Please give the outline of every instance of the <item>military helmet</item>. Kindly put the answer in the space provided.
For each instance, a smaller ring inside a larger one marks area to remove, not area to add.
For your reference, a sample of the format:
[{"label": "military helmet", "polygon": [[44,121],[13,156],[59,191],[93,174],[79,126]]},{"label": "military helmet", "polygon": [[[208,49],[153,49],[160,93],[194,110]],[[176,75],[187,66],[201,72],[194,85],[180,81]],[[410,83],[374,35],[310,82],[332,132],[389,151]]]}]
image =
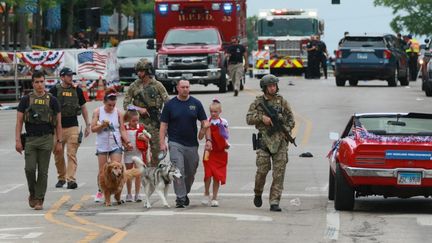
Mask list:
[{"label": "military helmet", "polygon": [[279,80],[276,76],[271,74],[266,74],[268,75],[263,76],[261,80],[260,81],[260,85],[261,89],[263,89],[264,90],[267,85],[271,84],[275,83],[273,84],[278,84]]},{"label": "military helmet", "polygon": [[145,71],[147,75],[148,74],[153,74],[153,68],[152,63],[148,61],[149,60],[145,58],[141,58],[135,65],[135,68],[136,72],[141,71]]}]

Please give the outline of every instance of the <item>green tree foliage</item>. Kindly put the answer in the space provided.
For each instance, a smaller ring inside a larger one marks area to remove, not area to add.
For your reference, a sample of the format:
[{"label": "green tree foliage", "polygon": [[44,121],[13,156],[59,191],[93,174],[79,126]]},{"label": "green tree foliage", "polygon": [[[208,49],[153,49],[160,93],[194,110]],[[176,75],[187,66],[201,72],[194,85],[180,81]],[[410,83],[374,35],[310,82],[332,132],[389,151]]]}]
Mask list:
[{"label": "green tree foliage", "polygon": [[432,34],[432,26],[430,22],[432,18],[432,0],[374,0],[374,4],[377,6],[383,6],[392,8],[395,16],[390,24],[391,28],[396,32],[400,32],[405,31],[418,35],[424,35],[428,36]]}]

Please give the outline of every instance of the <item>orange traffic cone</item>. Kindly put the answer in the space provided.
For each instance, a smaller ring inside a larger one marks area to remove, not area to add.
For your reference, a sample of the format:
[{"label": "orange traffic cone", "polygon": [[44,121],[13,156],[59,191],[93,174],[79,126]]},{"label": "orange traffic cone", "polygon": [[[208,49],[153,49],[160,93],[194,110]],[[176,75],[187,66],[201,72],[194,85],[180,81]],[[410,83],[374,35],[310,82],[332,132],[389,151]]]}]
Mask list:
[{"label": "orange traffic cone", "polygon": [[98,81],[98,85],[97,89],[96,98],[97,101],[103,101],[105,94],[105,90],[103,81],[101,76],[100,76]]},{"label": "orange traffic cone", "polygon": [[87,102],[91,101],[90,100],[90,99],[87,88],[87,83],[85,79],[83,77],[81,80],[81,87],[83,94],[84,97]]}]

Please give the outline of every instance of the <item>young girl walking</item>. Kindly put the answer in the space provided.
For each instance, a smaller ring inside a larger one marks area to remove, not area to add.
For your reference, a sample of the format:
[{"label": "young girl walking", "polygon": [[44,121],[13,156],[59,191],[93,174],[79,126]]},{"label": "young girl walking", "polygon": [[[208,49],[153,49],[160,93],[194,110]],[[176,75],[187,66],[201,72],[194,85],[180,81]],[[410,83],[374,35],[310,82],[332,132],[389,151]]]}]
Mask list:
[{"label": "young girl walking", "polygon": [[[136,109],[130,108],[125,114],[124,121],[125,119],[125,129],[128,135],[129,140],[132,145],[130,149],[125,151],[124,156],[124,162],[127,170],[132,168],[136,166],[132,160],[134,156],[142,157],[143,161],[147,164],[147,156],[148,146],[149,140],[151,136],[145,129],[144,125],[139,123],[139,114]],[[133,202],[131,201],[139,202],[143,201],[140,195],[141,181],[141,176],[137,176],[135,179],[135,195],[133,200],[132,197],[131,191],[132,185],[132,180],[127,180],[126,185],[127,189],[126,202]]]},{"label": "young girl walking", "polygon": [[[229,135],[228,128],[228,123],[226,119],[220,117],[222,110],[220,100],[214,99],[209,107],[210,111],[210,116],[209,120],[210,126],[201,128],[199,135],[199,139],[202,139],[208,131],[206,130],[210,129],[212,147],[211,151],[205,150],[203,159],[204,169],[204,180],[205,186],[204,199],[202,200],[202,204],[214,207],[218,207],[219,205],[217,197],[220,185],[224,185],[226,181],[226,171],[228,158],[228,154],[226,150],[230,147],[228,140]],[[213,193],[210,197],[210,185],[213,178]]]}]

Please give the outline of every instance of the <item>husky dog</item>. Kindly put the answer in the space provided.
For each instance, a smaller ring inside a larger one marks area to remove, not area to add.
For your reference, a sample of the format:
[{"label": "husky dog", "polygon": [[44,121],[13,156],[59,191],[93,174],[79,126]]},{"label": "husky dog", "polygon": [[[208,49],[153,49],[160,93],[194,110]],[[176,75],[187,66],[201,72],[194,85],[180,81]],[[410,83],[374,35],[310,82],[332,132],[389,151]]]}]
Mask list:
[{"label": "husky dog", "polygon": [[167,195],[169,184],[176,178],[181,178],[182,176],[180,170],[174,165],[169,162],[162,162],[156,167],[147,167],[141,159],[135,156],[132,159],[140,172],[141,172],[142,184],[144,188],[145,200],[144,206],[147,208],[151,208],[150,200],[149,199],[155,190],[160,197],[164,206],[166,207],[170,207],[167,201]]}]

